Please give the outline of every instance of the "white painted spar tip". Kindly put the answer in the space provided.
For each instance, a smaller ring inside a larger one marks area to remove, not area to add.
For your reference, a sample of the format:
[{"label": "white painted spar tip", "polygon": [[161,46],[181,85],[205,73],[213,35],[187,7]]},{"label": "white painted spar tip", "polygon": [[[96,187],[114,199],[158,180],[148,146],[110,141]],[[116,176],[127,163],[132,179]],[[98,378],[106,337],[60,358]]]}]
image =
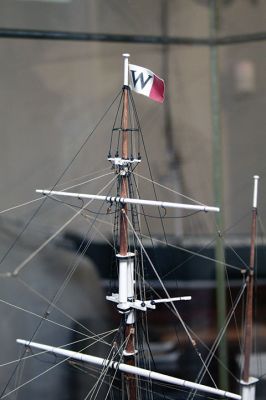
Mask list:
[{"label": "white painted spar tip", "polygon": [[31,343],[32,342],[20,339],[16,339],[16,341],[19,345],[20,344],[24,345],[29,346]]},{"label": "white painted spar tip", "polygon": [[256,209],[257,207],[258,191],[258,183],[259,177],[258,175],[254,175],[253,178],[254,178],[254,182],[253,197],[253,208]]},{"label": "white painted spar tip", "polygon": [[130,55],[129,53],[125,53],[123,54],[124,60],[124,86],[128,86],[129,82],[128,74],[129,70],[129,62],[128,57],[129,59]]}]

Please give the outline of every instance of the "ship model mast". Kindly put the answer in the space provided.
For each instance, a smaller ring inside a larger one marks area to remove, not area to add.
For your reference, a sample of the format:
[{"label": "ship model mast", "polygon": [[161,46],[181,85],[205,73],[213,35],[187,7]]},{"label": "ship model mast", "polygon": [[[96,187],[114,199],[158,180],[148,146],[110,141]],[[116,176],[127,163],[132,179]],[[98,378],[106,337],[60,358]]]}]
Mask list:
[{"label": "ship model mast", "polygon": [[66,192],[62,191],[37,190],[37,192],[49,196],[66,196],[74,198],[95,200],[119,205],[119,250],[116,255],[118,270],[118,292],[107,296],[107,300],[116,303],[118,311],[122,314],[124,325],[123,339],[125,343],[123,351],[123,362],[93,356],[29,341],[18,339],[18,343],[57,354],[101,367],[123,372],[126,382],[127,400],[134,400],[138,399],[138,377],[144,378],[174,385],[230,399],[241,400],[240,395],[216,388],[170,376],[137,366],[135,361],[138,350],[135,343],[136,336],[135,332],[136,312],[144,313],[149,309],[155,309],[157,304],[191,299],[191,296],[149,300],[137,298],[135,283],[136,252],[130,252],[128,241],[129,227],[128,204],[136,206],[138,205],[153,206],[168,208],[188,209],[206,212],[219,212],[219,208],[205,205],[188,204],[133,198],[129,196],[129,181],[132,165],[136,166],[141,160],[139,155],[133,156],[128,153],[129,144],[128,137],[132,131],[129,127],[129,103],[130,89],[128,80],[129,66],[128,62],[129,54],[124,54],[124,81],[122,97],[123,101],[122,105],[121,132],[122,130],[121,157],[117,151],[114,157],[109,153],[108,160],[112,163],[119,180],[119,193],[115,196],[109,196]]},{"label": "ship model mast", "polygon": [[254,303],[253,299],[254,283],[255,252],[256,239],[257,221],[257,208],[258,188],[258,184],[259,176],[255,175],[254,178],[253,201],[252,215],[251,232],[251,237],[250,260],[249,269],[248,274],[246,280],[247,288],[246,301],[245,316],[244,339],[244,347],[243,351],[244,357],[244,363],[243,367],[241,384],[242,388],[242,400],[255,400],[255,386],[258,379],[250,376],[250,360],[252,348],[253,336],[253,311]]},{"label": "ship model mast", "polygon": [[[119,259],[119,300],[122,304],[117,306],[127,313],[126,316],[124,336],[126,345],[123,354],[127,365],[135,366],[135,355],[136,351],[135,346],[135,310],[128,308],[128,301],[134,301],[134,259],[136,255],[133,253],[128,252],[128,232],[127,209],[127,204],[123,204],[120,211],[120,219],[119,254],[116,255]],[[124,54],[124,75],[122,119],[122,152],[121,157],[124,162],[123,166],[119,170],[121,178],[121,188],[120,197],[124,198],[128,198],[128,165],[129,161],[128,146],[128,132],[129,100],[128,71],[128,60],[129,54]],[[128,397],[129,400],[136,400],[137,396],[137,384],[135,376],[131,374],[125,374]]]}]

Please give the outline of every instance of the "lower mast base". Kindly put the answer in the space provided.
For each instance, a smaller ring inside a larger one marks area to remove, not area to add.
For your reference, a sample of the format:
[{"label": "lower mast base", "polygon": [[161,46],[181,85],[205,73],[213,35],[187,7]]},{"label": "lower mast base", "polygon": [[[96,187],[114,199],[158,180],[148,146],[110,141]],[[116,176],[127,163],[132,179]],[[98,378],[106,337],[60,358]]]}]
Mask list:
[{"label": "lower mast base", "polygon": [[240,382],[241,386],[242,400],[255,400],[255,394],[256,384],[258,381],[258,379],[253,377],[250,377],[248,382],[246,382],[242,380]]}]

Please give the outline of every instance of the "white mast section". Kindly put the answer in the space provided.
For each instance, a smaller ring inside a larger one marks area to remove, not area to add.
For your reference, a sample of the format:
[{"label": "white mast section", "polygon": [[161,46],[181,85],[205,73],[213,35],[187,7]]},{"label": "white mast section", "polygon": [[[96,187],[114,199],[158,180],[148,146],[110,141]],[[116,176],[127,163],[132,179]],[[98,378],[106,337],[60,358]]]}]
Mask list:
[{"label": "white mast section", "polygon": [[127,86],[128,86],[129,81],[128,78],[129,64],[129,60],[127,59],[131,56],[130,55],[129,53],[125,53],[123,54],[124,60],[124,85]]},{"label": "white mast section", "polygon": [[44,195],[51,196],[55,195],[58,196],[64,196],[76,198],[81,199],[89,199],[100,200],[105,201],[109,203],[134,204],[152,206],[156,206],[164,208],[175,208],[191,210],[197,211],[212,212],[219,212],[221,208],[204,205],[198,205],[169,202],[150,200],[139,199],[118,197],[112,196],[105,196],[88,194],[65,192],[60,191],[42,190],[36,190],[36,192]]},{"label": "white mast section", "polygon": [[254,180],[253,197],[253,208],[257,209],[257,205],[258,193],[258,183],[259,177],[258,175],[254,175]]},{"label": "white mast section", "polygon": [[242,400],[240,395],[229,392],[211,387],[205,385],[199,384],[181,379],[141,368],[118,362],[105,359],[98,357],[63,349],[24,340],[20,339],[17,339],[17,343],[28,346],[44,350],[52,353],[57,354],[88,363],[100,366],[101,367],[107,367],[124,372],[163,382],[169,383],[174,385],[181,386],[191,389],[193,389],[231,399]]}]

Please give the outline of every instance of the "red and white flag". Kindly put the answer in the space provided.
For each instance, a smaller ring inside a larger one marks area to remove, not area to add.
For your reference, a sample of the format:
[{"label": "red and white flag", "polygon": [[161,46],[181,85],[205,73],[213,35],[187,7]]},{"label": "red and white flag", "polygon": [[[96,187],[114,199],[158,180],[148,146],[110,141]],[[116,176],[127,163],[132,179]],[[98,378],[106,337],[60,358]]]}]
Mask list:
[{"label": "red and white flag", "polygon": [[158,102],[162,103],[164,100],[164,81],[156,75],[151,71],[147,69],[133,64],[129,64],[129,70],[130,78],[132,89],[138,93],[146,96]]}]

